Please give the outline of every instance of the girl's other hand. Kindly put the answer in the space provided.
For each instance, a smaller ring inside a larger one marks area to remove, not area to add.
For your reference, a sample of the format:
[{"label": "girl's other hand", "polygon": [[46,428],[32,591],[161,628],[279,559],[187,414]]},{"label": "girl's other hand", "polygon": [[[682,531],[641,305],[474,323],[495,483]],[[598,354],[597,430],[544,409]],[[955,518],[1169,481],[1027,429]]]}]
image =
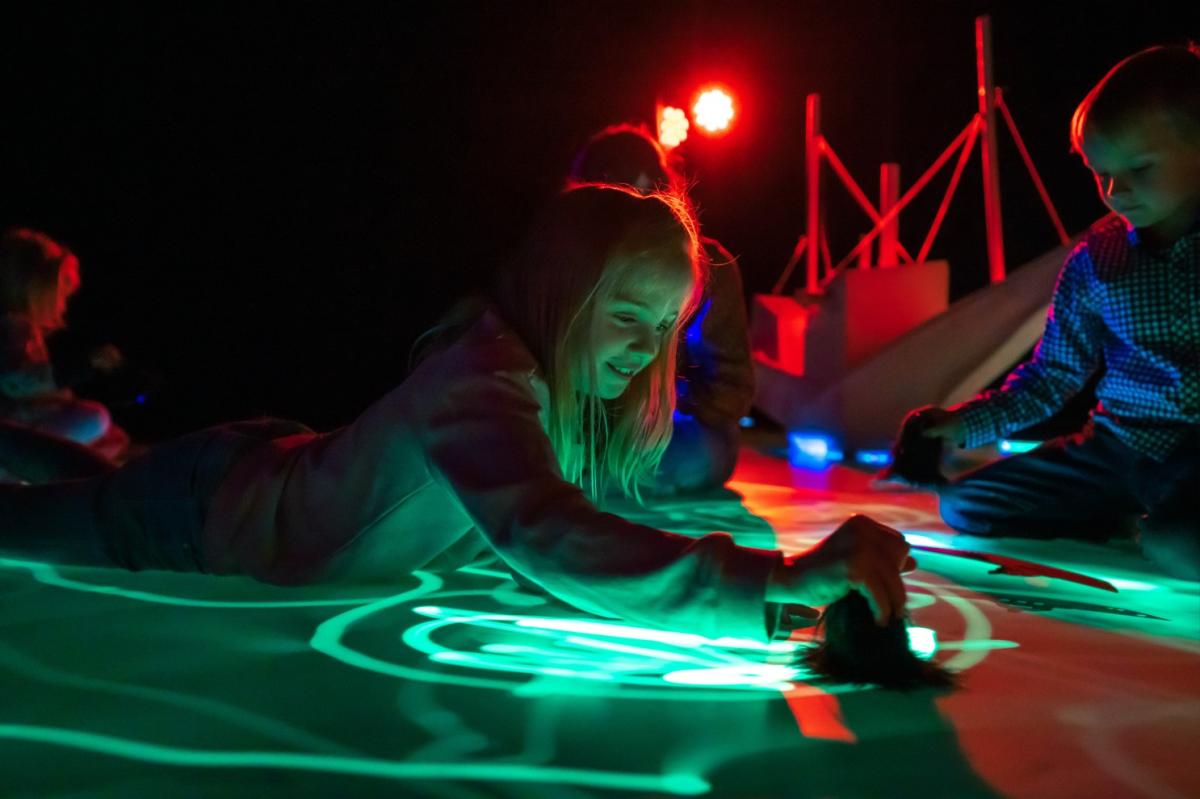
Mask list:
[{"label": "girl's other hand", "polygon": [[916,562],[909,555],[909,546],[900,533],[865,516],[855,514],[825,539],[808,551],[784,559],[771,575],[766,598],[771,601],[811,607],[829,604],[858,589],[868,600],[877,623],[883,626],[891,619],[903,616],[906,605],[906,593],[901,574],[916,569]]}]

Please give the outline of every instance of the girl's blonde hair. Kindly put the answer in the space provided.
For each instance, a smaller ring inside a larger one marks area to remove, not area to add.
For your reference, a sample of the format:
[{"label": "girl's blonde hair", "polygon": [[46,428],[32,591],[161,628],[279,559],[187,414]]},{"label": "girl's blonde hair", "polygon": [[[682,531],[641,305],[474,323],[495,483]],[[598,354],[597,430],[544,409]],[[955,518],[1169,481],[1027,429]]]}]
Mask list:
[{"label": "girl's blonde hair", "polygon": [[[638,497],[638,486],[652,478],[670,438],[675,399],[676,354],[679,330],[698,305],[704,288],[699,258],[696,224],[685,199],[671,194],[642,195],[630,188],[598,184],[575,184],[560,193],[541,216],[517,257],[499,275],[493,298],[499,312],[534,354],[549,388],[549,407],[545,409],[549,436],[565,477],[583,487],[594,498],[601,497],[612,482],[625,494]],[[676,286],[685,278],[692,286],[675,324],[663,335],[658,356],[632,379],[620,398],[608,401],[577,393],[578,384],[596,385],[595,360],[591,355],[591,334],[594,316],[610,299],[628,288],[647,298],[665,286]]]},{"label": "girl's blonde hair", "polygon": [[26,316],[39,332],[44,333],[64,327],[68,299],[80,286],[78,258],[68,249],[42,233],[24,228],[10,228],[0,236],[0,313]]}]

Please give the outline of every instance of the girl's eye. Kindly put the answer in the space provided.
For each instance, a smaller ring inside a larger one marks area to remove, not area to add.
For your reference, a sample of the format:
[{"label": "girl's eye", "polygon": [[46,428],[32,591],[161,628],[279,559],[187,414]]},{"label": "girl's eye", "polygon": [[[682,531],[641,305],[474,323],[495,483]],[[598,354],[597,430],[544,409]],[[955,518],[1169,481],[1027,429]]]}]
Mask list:
[{"label": "girl's eye", "polygon": [[1150,169],[1152,165],[1147,164],[1135,167],[1130,171],[1136,174],[1140,174],[1145,172]]},{"label": "girl's eye", "polygon": [[636,317],[631,314],[623,313],[614,314],[614,318],[618,321],[624,324],[631,324],[637,321]]},{"label": "girl's eye", "polygon": [[671,323],[663,322],[657,326],[657,331],[660,333],[666,333],[671,329],[673,325]]}]

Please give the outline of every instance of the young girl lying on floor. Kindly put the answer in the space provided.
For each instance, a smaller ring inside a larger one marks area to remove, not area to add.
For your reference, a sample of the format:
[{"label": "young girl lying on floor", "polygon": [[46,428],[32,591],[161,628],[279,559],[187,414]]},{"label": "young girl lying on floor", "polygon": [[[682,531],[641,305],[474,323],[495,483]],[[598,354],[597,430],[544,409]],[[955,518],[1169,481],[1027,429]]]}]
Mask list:
[{"label": "young girl lying on floor", "polygon": [[554,199],[485,302],[469,303],[428,338],[425,356],[405,381],[341,430],[319,435],[291,422],[236,422],[186,436],[92,479],[0,488],[0,550],[65,563],[242,574],[276,584],[389,578],[424,566],[441,554],[483,540],[513,571],[578,609],[641,624],[694,631],[702,635],[769,639],[785,603],[802,616],[859,588],[881,624],[904,613],[905,593],[900,573],[915,567],[901,534],[863,517],[853,517],[813,550],[794,556],[736,546],[726,533],[689,538],[642,526],[600,511],[589,500],[611,483],[631,495],[653,473],[670,436],[677,333],[703,290],[694,221],[679,199],[587,184],[566,190]]}]

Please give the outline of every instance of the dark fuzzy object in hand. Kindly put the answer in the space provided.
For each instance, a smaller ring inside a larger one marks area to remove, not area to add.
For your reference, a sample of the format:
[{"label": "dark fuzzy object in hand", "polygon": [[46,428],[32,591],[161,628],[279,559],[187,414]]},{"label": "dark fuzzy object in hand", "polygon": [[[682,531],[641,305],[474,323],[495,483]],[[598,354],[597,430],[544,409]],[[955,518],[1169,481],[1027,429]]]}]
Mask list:
[{"label": "dark fuzzy object in hand", "polygon": [[848,684],[871,684],[890,689],[907,690],[923,687],[948,688],[955,684],[955,676],[936,664],[919,659],[911,650],[908,640],[907,623],[902,619],[893,619],[883,628],[876,624],[868,602],[860,592],[853,591],[826,608],[818,627],[822,641],[802,655],[804,664],[824,681]]},{"label": "dark fuzzy object in hand", "polygon": [[898,437],[892,448],[892,464],[880,474],[880,480],[904,483],[915,487],[935,488],[948,482],[940,470],[944,442],[937,438],[927,438],[921,434],[928,423],[928,417],[923,415],[924,408],[910,412],[903,422]]}]

